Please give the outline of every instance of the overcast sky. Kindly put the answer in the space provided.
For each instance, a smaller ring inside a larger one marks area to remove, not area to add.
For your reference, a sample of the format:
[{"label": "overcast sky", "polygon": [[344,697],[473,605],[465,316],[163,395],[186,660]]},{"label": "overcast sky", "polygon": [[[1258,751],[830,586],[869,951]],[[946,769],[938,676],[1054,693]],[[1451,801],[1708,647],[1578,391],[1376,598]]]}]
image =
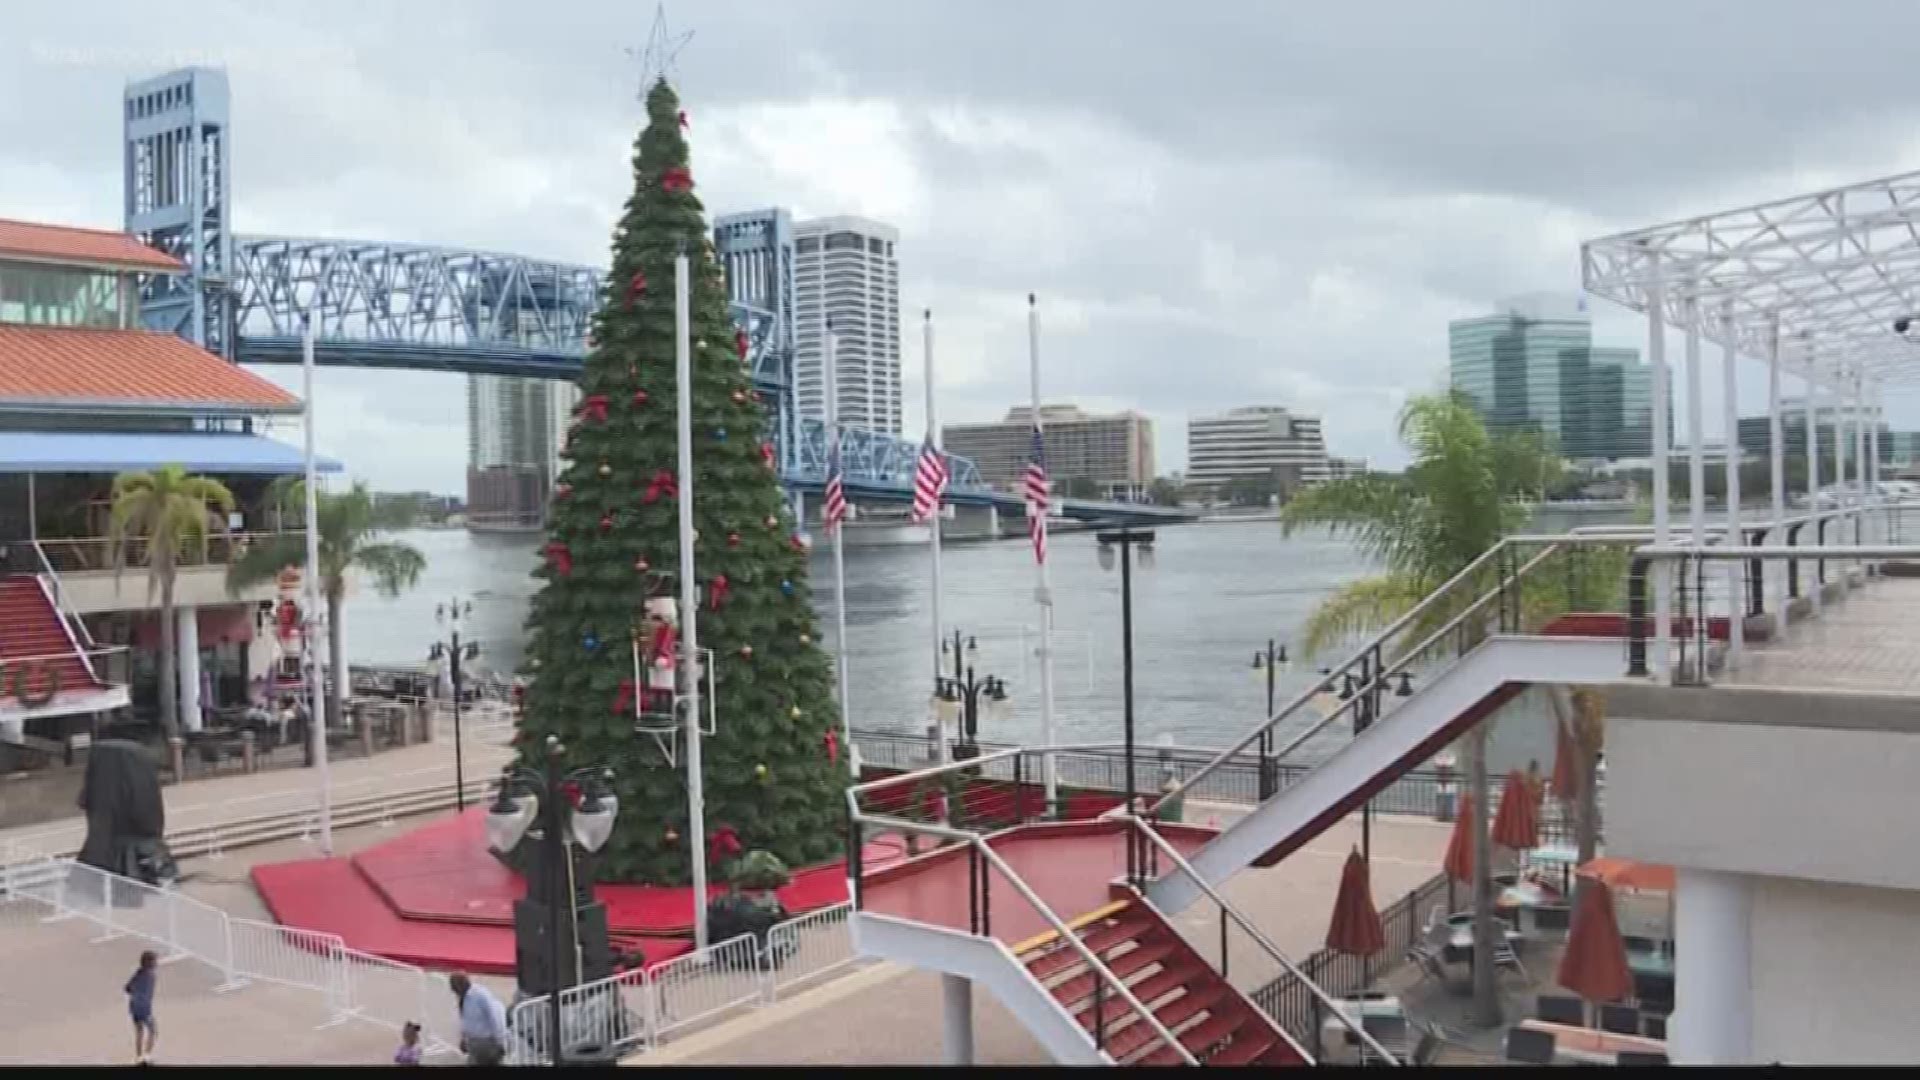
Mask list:
[{"label": "overcast sky", "polygon": [[[1920,167],[1919,5],[1892,0],[1634,0],[1606,5],[1490,0],[1324,3],[1115,0],[677,0],[668,20],[696,34],[677,65],[700,194],[710,214],[777,203],[802,216],[857,212],[900,227],[904,325],[931,306],[938,326],[942,419],[992,419],[1026,394],[1024,295],[1042,297],[1045,396],[1095,409],[1138,408],[1155,417],[1162,472],[1184,464],[1185,416],[1246,403],[1278,404],[1322,414],[1332,452],[1399,464],[1391,418],[1405,396],[1444,382],[1447,320],[1483,313],[1506,294],[1579,288],[1578,242],[1607,232]],[[67,0],[7,7],[0,39],[0,216],[117,227],[122,213],[119,102],[123,82],[194,62],[224,64],[232,87],[236,231],[420,241],[602,264],[628,177],[639,71],[623,50],[645,42],[653,4],[568,0],[370,0],[124,3]],[[462,490],[466,451],[463,379],[433,374],[324,371],[318,381],[321,446],[380,487]],[[905,344],[909,434],[922,426],[921,350],[915,333]],[[1596,304],[1603,343],[1639,344],[1636,321]],[[1920,417],[1914,402],[1895,400],[1896,426]]]}]

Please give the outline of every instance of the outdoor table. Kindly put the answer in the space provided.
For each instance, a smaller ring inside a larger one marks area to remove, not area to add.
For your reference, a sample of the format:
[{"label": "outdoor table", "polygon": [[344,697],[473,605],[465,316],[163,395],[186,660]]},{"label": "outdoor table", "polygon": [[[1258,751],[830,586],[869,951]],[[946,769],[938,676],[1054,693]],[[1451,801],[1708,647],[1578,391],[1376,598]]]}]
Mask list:
[{"label": "outdoor table", "polygon": [[1560,876],[1562,894],[1570,890],[1572,871],[1579,861],[1577,849],[1570,843],[1552,842],[1528,851],[1528,863],[1557,872]]},{"label": "outdoor table", "polygon": [[1599,1064],[1616,1065],[1618,1052],[1625,1051],[1665,1054],[1667,1050],[1665,1042],[1640,1036],[1628,1035],[1530,1018],[1522,1021],[1517,1027],[1552,1034],[1555,1038],[1556,1056],[1564,1055],[1571,1060]]},{"label": "outdoor table", "polygon": [[[1379,995],[1358,999],[1340,999],[1335,1003],[1339,1011],[1350,1019],[1357,1019],[1376,1040],[1397,1056],[1403,1050],[1394,1043],[1405,1041],[1405,1010],[1396,996]],[[1341,1062],[1357,1059],[1358,1036],[1336,1016],[1328,1015],[1322,1022],[1321,1047],[1342,1049]]]},{"label": "outdoor table", "polygon": [[[1473,914],[1468,912],[1448,916],[1447,923],[1450,932],[1446,947],[1446,959],[1450,962],[1471,961],[1473,944]],[[1516,931],[1507,919],[1496,917],[1494,921],[1498,929],[1504,933],[1507,943],[1518,951],[1524,941],[1524,937]]]}]

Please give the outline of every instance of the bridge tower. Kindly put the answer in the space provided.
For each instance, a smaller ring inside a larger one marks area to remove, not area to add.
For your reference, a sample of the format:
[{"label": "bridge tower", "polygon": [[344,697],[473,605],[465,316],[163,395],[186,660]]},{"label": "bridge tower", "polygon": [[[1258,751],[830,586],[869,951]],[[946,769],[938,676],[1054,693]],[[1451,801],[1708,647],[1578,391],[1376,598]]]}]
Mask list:
[{"label": "bridge tower", "polygon": [[791,216],[784,209],[772,208],[717,216],[714,223],[715,250],[723,270],[735,322],[748,332],[754,382],[764,397],[770,397],[770,441],[777,447],[781,472],[788,473],[796,455],[797,430],[792,389],[794,274],[794,245]]},{"label": "bridge tower", "polygon": [[231,360],[234,354],[233,308],[229,290],[233,251],[230,209],[229,93],[225,72],[196,66],[129,84],[123,94],[124,228],[152,245],[183,260],[190,269],[184,276],[149,276],[141,286],[141,312],[148,326],[178,334]]}]

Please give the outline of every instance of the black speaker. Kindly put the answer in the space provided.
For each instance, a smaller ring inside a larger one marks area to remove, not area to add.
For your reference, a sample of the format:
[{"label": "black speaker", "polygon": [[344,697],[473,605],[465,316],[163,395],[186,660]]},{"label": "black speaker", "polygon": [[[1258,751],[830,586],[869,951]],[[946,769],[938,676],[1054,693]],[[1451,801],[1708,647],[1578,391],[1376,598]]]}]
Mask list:
[{"label": "black speaker", "polygon": [[[517,982],[523,995],[535,996],[549,993],[556,983],[553,962],[555,952],[551,940],[551,910],[546,904],[524,899],[516,902],[514,907]],[[580,907],[577,912],[580,958],[579,983],[593,982],[611,976],[613,969],[606,910],[603,904],[595,902]],[[563,924],[560,953],[562,981],[567,985],[575,985],[571,941],[567,940],[569,928]]]}]

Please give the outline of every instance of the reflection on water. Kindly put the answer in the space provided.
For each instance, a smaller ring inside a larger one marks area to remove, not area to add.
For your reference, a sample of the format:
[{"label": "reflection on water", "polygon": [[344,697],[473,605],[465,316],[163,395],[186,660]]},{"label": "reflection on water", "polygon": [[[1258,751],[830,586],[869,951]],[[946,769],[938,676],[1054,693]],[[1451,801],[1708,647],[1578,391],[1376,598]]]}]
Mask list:
[{"label": "reflection on water", "polygon": [[[1316,534],[1283,539],[1272,521],[1165,528],[1159,531],[1155,565],[1134,574],[1136,736],[1148,746],[1164,735],[1184,745],[1215,746],[1234,740],[1259,718],[1264,706],[1264,677],[1250,666],[1253,653],[1270,637],[1290,641],[1320,598],[1370,569],[1347,541]],[[472,600],[473,616],[462,628],[483,644],[482,666],[507,672],[518,664],[540,537],[477,535],[449,530],[408,532],[405,538],[429,557],[420,586],[393,600],[360,586],[348,602],[348,653],[358,662],[404,663],[421,661],[438,635],[434,607],[457,596]],[[846,596],[853,716],[856,727],[923,730],[934,661],[926,546],[849,548]],[[970,634],[978,646],[968,656],[981,674],[994,673],[1008,681],[1011,713],[981,738],[1007,742],[1039,742],[1040,714],[1034,565],[1026,542],[950,544],[943,553],[943,626]],[[1120,574],[1100,569],[1091,535],[1065,534],[1051,538],[1050,566],[1056,603],[1055,674],[1056,742],[1119,741],[1121,734]],[[1523,697],[1495,737],[1498,767],[1539,756],[1550,769],[1551,742],[1542,707]],[[817,547],[811,573],[826,646],[833,649],[830,552]],[[1315,666],[1299,659],[1279,680],[1282,702],[1311,682]]]}]

